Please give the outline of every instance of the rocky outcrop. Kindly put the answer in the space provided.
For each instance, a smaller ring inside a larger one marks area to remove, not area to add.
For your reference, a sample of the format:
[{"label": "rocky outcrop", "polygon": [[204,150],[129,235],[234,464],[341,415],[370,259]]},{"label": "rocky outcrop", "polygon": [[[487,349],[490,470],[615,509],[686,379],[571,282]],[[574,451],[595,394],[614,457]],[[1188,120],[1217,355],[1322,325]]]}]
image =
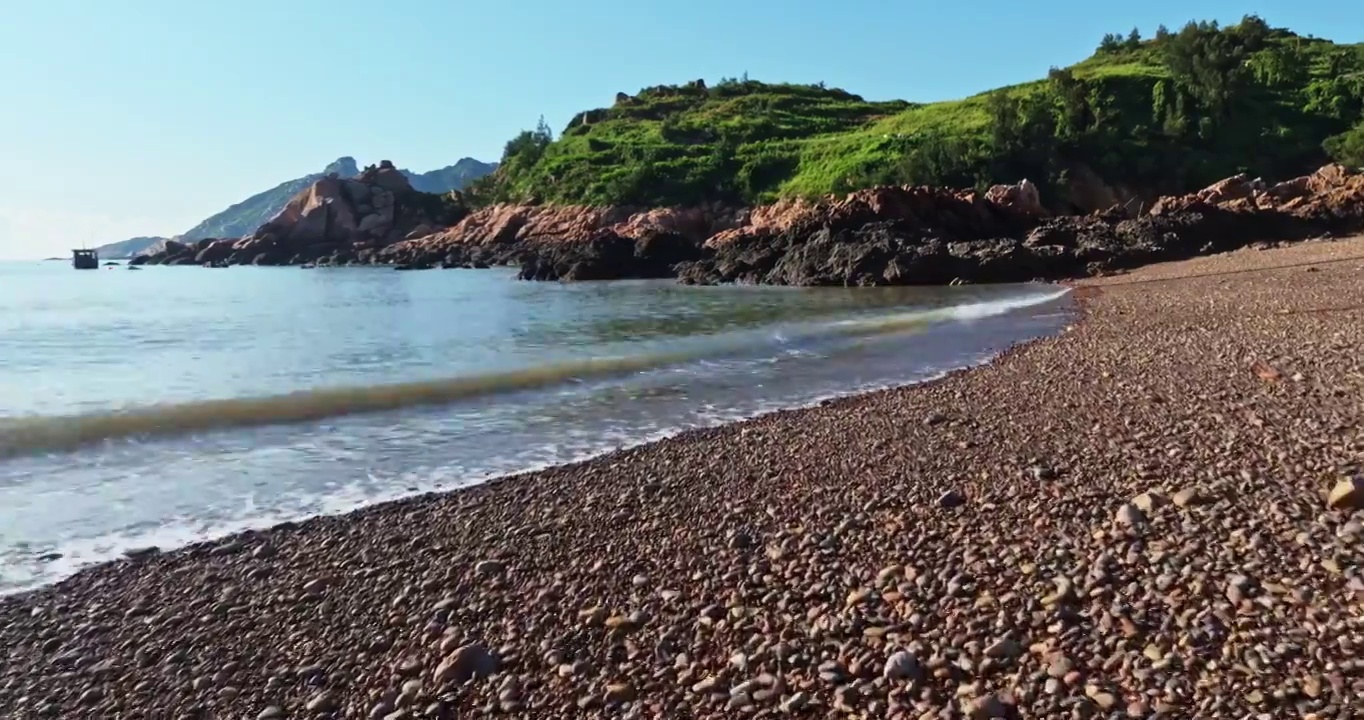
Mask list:
[{"label": "rocky outcrop", "polygon": [[457,193],[441,196],[417,192],[389,162],[349,180],[333,176],[317,181],[259,229],[242,239],[167,242],[159,254],[135,261],[170,265],[389,263],[402,269],[519,265],[521,278],[533,280],[593,280],[674,277],[692,285],[730,282],[793,285],[889,285],[1027,281],[1109,273],[1148,263],[1234,249],[1254,242],[1291,240],[1364,229],[1364,176],[1332,164],[1310,175],[1273,185],[1243,176],[1228,178],[1193,194],[1158,199],[1146,211],[1130,200],[1094,214],[1049,216],[1033,183],[994,186],[984,193],[924,187],[879,187],[815,201],[791,199],[751,209],[716,204],[690,208],[495,205],[470,211]]},{"label": "rocky outcrop", "polygon": [[1092,215],[1045,218],[1023,210],[1023,191],[994,191],[978,201],[969,193],[949,193],[922,188],[886,188],[856,193],[847,199],[788,214],[772,209],[754,212],[755,223],[709,239],[704,259],[682,267],[679,274],[683,282],[703,284],[726,282],[802,285],[944,284],[955,281],[1012,282],[1103,274],[1151,263],[1225,251],[1258,242],[1288,241],[1364,229],[1364,176],[1332,164],[1311,175],[1270,186],[1243,176],[1226,179],[1193,194],[1159,199],[1147,212],[1135,217],[1119,206]]},{"label": "rocky outcrop", "polygon": [[1161,198],[1151,207],[1150,214],[1157,215],[1203,210],[1210,206],[1233,212],[1267,219],[1276,217],[1316,226],[1329,232],[1339,225],[1349,225],[1364,218],[1364,174],[1356,173],[1339,164],[1329,164],[1311,174],[1269,186],[1260,179],[1252,179],[1243,174],[1222,180],[1198,192],[1186,195]]},{"label": "rocky outcrop", "polygon": [[[192,242],[207,238],[242,237],[249,234],[276,215],[299,193],[307,189],[315,182],[334,175],[342,179],[354,178],[362,173],[354,157],[344,156],[327,165],[322,171],[287,181],[243,200],[204,220],[175,239],[184,242]],[[421,173],[400,169],[415,190],[438,194],[462,189],[471,182],[496,170],[496,163],[483,163],[471,158],[464,158],[453,165]],[[139,254],[154,254],[158,249],[137,249]]]},{"label": "rocky outcrop", "polygon": [[1042,217],[1049,214],[1042,204],[1038,187],[1029,180],[1025,179],[1018,183],[1010,185],[994,185],[986,192],[985,199],[1006,209],[1032,216]]},{"label": "rocky outcrop", "polygon": [[221,265],[226,257],[225,249],[229,249],[236,239],[205,238],[197,241],[187,242],[168,240],[160,244],[153,254],[136,256],[129,261],[129,266],[152,265]]},{"label": "rocky outcrop", "polygon": [[414,191],[405,175],[386,160],[377,166],[371,166],[352,179],[332,174],[320,179],[292,198],[279,213],[250,234],[239,239],[205,239],[193,243],[169,242],[161,252],[143,261],[151,264],[254,265],[342,264],[374,261],[375,253],[410,236],[455,223],[467,212],[458,193],[436,195]]},{"label": "rocky outcrop", "polygon": [[698,207],[639,209],[627,207],[497,205],[473,211],[456,224],[440,232],[394,244],[380,252],[379,260],[406,267],[485,267],[493,265],[522,265],[521,277],[538,280],[576,280],[672,277],[679,263],[700,259],[704,241],[718,232],[738,227],[748,220],[748,211],[718,204]]},{"label": "rocky outcrop", "polygon": [[703,255],[702,242],[676,233],[646,230],[633,237],[622,235],[610,228],[596,233],[586,241],[545,243],[527,251],[524,257],[519,277],[528,280],[553,280],[572,281],[634,278],[643,279],[675,277],[680,265],[700,259]]},{"label": "rocky outcrop", "polygon": [[698,284],[728,282],[794,285],[865,285],[945,283],[961,277],[978,275],[970,265],[989,255],[991,264],[1007,267],[1019,260],[998,238],[1019,237],[1037,222],[1035,212],[1041,204],[1026,204],[1027,190],[992,190],[993,195],[1020,201],[1007,206],[971,191],[956,191],[925,187],[880,187],[852,193],[849,197],[818,202],[786,201],[753,211],[750,224],[715,235],[705,243],[706,258],[681,268],[679,275],[684,282]]},{"label": "rocky outcrop", "polygon": [[[245,236],[277,214],[290,199],[318,180],[333,175],[343,178],[355,177],[360,172],[354,157],[344,156],[330,163],[320,172],[287,181],[244,199],[207,218],[174,239],[181,242],[190,243],[205,239]],[[155,254],[160,249],[147,249],[145,254]]]}]

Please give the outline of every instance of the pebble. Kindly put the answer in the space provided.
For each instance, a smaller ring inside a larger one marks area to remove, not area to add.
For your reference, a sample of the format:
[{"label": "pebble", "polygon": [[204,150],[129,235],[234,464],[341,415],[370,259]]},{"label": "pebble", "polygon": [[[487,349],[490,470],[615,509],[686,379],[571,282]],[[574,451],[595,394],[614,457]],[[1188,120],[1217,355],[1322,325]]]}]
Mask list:
[{"label": "pebble", "polygon": [[954,490],[950,490],[943,493],[939,498],[938,503],[940,507],[947,508],[955,508],[965,504],[966,500],[964,496]]},{"label": "pebble", "polygon": [[1339,480],[1328,493],[1327,506],[1332,509],[1359,509],[1364,508],[1364,476]]},{"label": "pebble", "polygon": [[1134,528],[1144,526],[1147,522],[1147,516],[1139,507],[1131,503],[1125,503],[1120,507],[1115,516],[1115,521],[1121,525]]},{"label": "pebble", "polygon": [[918,660],[913,654],[907,651],[901,650],[891,655],[887,660],[883,668],[882,676],[889,680],[900,680],[917,678],[921,672]]},{"label": "pebble", "polygon": [[306,702],[305,709],[314,713],[330,713],[336,710],[339,705],[337,695],[333,692],[328,690],[324,690],[316,693]]},{"label": "pebble", "polygon": [[505,571],[505,564],[497,560],[487,559],[489,560],[483,560],[477,563],[474,568],[475,574],[481,577],[488,577],[500,575]]},{"label": "pebble", "polygon": [[448,655],[434,670],[433,680],[439,687],[451,683],[460,684],[472,678],[486,677],[496,671],[498,663],[497,658],[480,644],[473,643],[460,646]]}]

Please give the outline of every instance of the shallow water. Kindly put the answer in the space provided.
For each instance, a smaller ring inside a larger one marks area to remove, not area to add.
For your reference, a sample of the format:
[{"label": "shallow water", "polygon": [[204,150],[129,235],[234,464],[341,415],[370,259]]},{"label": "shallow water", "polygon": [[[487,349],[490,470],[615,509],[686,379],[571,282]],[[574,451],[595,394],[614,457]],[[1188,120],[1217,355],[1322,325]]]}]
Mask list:
[{"label": "shallow water", "polygon": [[1010,345],[1057,330],[1068,318],[1068,301],[1058,288],[1044,285],[905,289],[694,288],[653,281],[571,284],[517,282],[507,270],[402,272],[373,268],[146,268],[76,272],[63,262],[0,265],[0,593],[46,583],[132,547],[167,546],[433,489],[463,486],[500,474],[569,461],[678,432],[848,393],[913,382],[985,360]]}]

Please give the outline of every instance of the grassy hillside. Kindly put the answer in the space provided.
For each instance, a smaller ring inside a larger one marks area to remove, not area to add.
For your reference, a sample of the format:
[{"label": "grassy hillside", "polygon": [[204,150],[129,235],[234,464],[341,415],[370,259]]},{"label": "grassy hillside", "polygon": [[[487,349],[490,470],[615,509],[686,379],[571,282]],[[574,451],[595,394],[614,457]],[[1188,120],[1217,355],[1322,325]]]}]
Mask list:
[{"label": "grassy hillside", "polygon": [[967,186],[1029,178],[1063,195],[1074,172],[1092,171],[1108,182],[1147,192],[1176,192],[1243,171],[1271,178],[1299,174],[1332,157],[1364,165],[1364,45],[1340,45],[1275,29],[1253,16],[1230,28],[1199,22],[1146,40],[1134,35],[1105,37],[1094,56],[1066,69],[1053,69],[1047,78],[954,101],[923,104],[866,101],[850,92],[831,88],[728,79],[708,87],[702,82],[645,89],[633,96],[619,95],[613,106],[578,114],[556,140],[545,124],[508,142],[499,171],[471,187],[475,202],[687,204],[710,200],[761,202],[784,196],[814,196],[883,183],[922,183]]}]

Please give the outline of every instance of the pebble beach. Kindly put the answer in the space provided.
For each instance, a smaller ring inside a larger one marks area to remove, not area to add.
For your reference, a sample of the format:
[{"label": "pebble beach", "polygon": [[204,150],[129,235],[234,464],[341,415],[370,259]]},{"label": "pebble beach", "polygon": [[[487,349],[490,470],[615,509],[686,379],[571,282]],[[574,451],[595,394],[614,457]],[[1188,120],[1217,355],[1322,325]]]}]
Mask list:
[{"label": "pebble beach", "polygon": [[429,495],[90,568],[58,584],[0,600],[0,717],[15,718],[527,718],[996,717],[1350,718],[1364,706],[1364,508],[1364,238],[1232,252],[1075,284],[1076,322],[1063,334],[1012,349],[993,363],[936,381],[773,414],[447,494]]}]

